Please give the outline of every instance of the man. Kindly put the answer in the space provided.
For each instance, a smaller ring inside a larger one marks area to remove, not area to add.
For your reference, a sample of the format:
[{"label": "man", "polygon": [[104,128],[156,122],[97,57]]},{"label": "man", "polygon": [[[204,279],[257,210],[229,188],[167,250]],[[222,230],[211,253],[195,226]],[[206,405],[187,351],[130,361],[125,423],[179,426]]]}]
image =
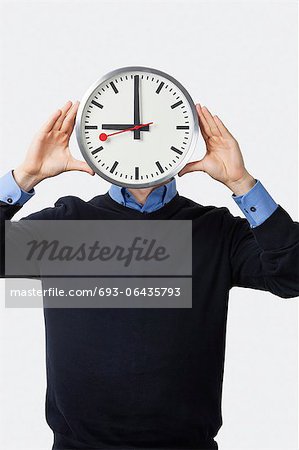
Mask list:
[{"label": "man", "polygon": [[[246,218],[233,217],[226,208],[200,205],[177,194],[174,178],[154,188],[142,189],[128,189],[112,186],[107,194],[97,196],[87,202],[73,196],[62,197],[51,207],[30,215],[25,219],[38,220],[87,219],[192,220],[193,253],[192,308],[180,309],[45,309],[47,348],[47,420],[54,433],[54,449],[218,449],[214,438],[222,424],[221,403],[227,309],[229,290],[234,286],[265,290],[283,298],[299,296],[299,227],[281,206],[276,203],[259,181],[246,170],[239,145],[220,119],[198,104],[197,109],[201,132],[206,144],[206,155],[202,160],[188,163],[180,172],[179,176],[195,170],[203,171],[229,188]],[[86,163],[73,158],[68,148],[79,103],[68,103],[56,112],[44,125],[33,141],[23,163],[3,177],[0,184],[2,227],[4,219],[10,219],[34,193],[34,187],[43,180],[67,171],[78,170],[94,175],[93,171]]]}]

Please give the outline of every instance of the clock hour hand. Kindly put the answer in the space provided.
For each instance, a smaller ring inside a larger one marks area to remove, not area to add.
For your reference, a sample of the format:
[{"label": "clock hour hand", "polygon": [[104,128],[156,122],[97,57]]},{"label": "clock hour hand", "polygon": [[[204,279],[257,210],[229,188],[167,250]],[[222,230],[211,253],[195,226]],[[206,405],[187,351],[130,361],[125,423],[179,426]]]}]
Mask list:
[{"label": "clock hour hand", "polygon": [[[139,75],[135,75],[134,78],[134,125],[136,125],[140,124],[140,108],[139,89]],[[134,138],[135,140],[140,139],[140,129],[134,131]]]},{"label": "clock hour hand", "polygon": [[[102,124],[102,129],[111,130],[122,130],[134,127],[135,124]],[[145,125],[143,126],[142,127],[142,131],[149,131],[149,125]]]},{"label": "clock hour hand", "polygon": [[150,122],[146,124],[144,124],[134,125],[133,127],[118,131],[107,135],[106,133],[102,133],[99,135],[99,139],[102,141],[106,141],[109,137],[117,135],[125,132],[139,130],[146,126],[152,125],[153,123],[154,122]]}]

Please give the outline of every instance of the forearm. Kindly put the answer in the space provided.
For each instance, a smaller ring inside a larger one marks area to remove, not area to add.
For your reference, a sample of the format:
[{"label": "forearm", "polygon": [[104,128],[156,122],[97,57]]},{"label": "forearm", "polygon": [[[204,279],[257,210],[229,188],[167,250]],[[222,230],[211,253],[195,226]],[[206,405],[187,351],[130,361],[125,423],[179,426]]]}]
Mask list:
[{"label": "forearm", "polygon": [[25,168],[21,165],[12,171],[13,175],[13,176],[16,182],[21,189],[28,192],[32,190],[38,183],[42,181],[41,176],[40,178],[37,174],[35,175],[27,172]]},{"label": "forearm", "polygon": [[256,179],[250,174],[245,170],[244,176],[237,180],[238,181],[229,182],[225,185],[237,196],[246,194],[255,184],[256,183]]},{"label": "forearm", "polygon": [[20,205],[13,205],[11,206],[1,201],[0,202],[0,238],[1,242],[0,261],[0,278],[6,277],[5,276],[5,242],[6,238],[5,233],[5,223],[13,218],[14,215],[20,210],[22,206]]}]

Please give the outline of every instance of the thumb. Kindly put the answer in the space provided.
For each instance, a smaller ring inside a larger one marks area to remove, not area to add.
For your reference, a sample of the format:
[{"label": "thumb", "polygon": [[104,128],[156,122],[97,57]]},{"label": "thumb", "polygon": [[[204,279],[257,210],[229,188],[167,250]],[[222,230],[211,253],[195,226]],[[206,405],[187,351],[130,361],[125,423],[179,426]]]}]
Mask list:
[{"label": "thumb", "polygon": [[185,167],[178,173],[178,176],[181,176],[187,173],[195,171],[205,171],[204,168],[203,159],[200,160],[187,163]]},{"label": "thumb", "polygon": [[78,160],[74,158],[72,158],[69,162],[67,166],[67,171],[80,171],[88,173],[93,176],[95,173],[93,169],[89,167],[89,166],[86,162]]}]

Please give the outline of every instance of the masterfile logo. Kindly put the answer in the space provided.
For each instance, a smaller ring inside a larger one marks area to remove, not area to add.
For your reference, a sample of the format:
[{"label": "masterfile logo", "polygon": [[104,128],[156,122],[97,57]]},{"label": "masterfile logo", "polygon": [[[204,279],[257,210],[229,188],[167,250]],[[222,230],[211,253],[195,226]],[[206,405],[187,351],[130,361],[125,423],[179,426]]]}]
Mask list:
[{"label": "masterfile logo", "polygon": [[192,275],[192,221],[184,220],[165,221],[161,220],[121,220],[117,221],[113,220],[72,220],[50,221],[25,220],[17,222],[6,222],[5,241],[5,268],[6,276],[40,276],[44,278],[48,276],[78,276],[107,275],[112,276],[123,275],[138,276],[145,275],[168,276],[188,276]]},{"label": "masterfile logo", "polygon": [[[192,308],[192,221],[184,220],[166,221],[142,220],[122,221],[97,220],[81,221],[35,221],[26,220],[18,222],[7,222],[5,238],[6,266],[6,307],[83,308]],[[37,284],[40,280],[42,285]]]}]

